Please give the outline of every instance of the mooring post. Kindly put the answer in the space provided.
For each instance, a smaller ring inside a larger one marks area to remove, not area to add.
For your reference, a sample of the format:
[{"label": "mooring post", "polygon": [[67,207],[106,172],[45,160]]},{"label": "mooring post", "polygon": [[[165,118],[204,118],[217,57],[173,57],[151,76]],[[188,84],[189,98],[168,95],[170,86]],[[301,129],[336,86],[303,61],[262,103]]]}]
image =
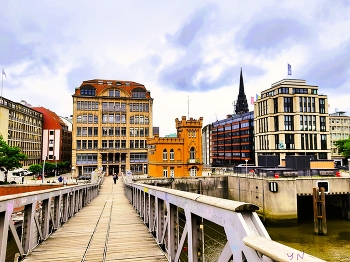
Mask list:
[{"label": "mooring post", "polygon": [[320,188],[316,187],[318,188],[313,188],[313,194],[314,214],[314,230],[315,234],[327,234],[326,216],[325,197],[325,191],[323,187]]}]

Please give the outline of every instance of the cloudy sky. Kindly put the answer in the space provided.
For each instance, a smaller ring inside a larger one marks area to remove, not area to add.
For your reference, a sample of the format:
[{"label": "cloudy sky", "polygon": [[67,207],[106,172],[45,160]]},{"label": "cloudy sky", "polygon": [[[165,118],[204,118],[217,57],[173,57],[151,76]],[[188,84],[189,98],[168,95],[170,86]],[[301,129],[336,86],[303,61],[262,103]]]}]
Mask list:
[{"label": "cloudy sky", "polygon": [[270,87],[274,83],[287,77],[287,63],[292,66],[292,78],[303,79],[309,84],[319,86],[319,93],[328,95],[330,112],[345,111],[350,115],[350,2],[346,0],[329,1],[325,0],[279,1],[224,0],[218,1],[196,0],[186,1],[182,0],[172,1],[151,0],[147,1],[93,0],[56,1],[34,0],[3,0],[0,9],[0,67],[4,69],[7,78],[3,77],[2,96],[19,103],[22,99],[34,106],[43,106],[62,116],[72,115],[72,96],[75,88],[85,80],[98,79],[128,80],[144,84],[154,99],[154,126],[160,126],[160,136],[176,132],[174,119],[189,116],[197,119],[202,116],[204,120],[204,125],[224,118],[233,112],[233,102],[237,99],[238,93],[240,68],[243,68],[245,91],[249,104],[251,97]]}]

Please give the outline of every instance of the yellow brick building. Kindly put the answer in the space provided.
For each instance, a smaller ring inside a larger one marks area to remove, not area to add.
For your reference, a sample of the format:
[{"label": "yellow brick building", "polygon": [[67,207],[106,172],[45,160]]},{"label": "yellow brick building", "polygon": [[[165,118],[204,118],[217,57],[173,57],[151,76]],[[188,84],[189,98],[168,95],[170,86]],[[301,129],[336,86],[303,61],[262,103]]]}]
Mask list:
[{"label": "yellow brick building", "polygon": [[104,172],[108,175],[115,173],[124,173],[129,170],[134,174],[143,174],[147,173],[147,146],[146,142],[148,137],[153,135],[152,130],[152,121],[153,100],[149,92],[144,85],[131,81],[109,80],[95,79],[82,82],[80,87],[76,88],[73,98],[73,113],[72,152],[72,162],[73,176],[84,175],[89,175],[97,169]]},{"label": "yellow brick building", "polygon": [[203,120],[202,116],[198,120],[191,118],[188,121],[184,115],[181,120],[175,118],[177,133],[177,137],[166,137],[162,138],[157,135],[147,140],[148,150],[148,175],[152,177],[173,177],[196,176],[202,176],[202,165],[203,167],[202,158],[202,133],[201,131]]}]

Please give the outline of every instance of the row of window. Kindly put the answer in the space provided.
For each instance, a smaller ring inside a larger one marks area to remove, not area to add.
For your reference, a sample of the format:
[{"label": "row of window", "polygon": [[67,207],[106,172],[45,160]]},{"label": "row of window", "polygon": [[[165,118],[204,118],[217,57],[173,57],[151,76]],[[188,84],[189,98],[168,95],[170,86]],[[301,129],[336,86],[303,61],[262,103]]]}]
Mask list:
[{"label": "row of window", "polygon": [[[122,136],[122,137],[126,136],[126,127],[103,127],[102,126],[101,131],[102,136]],[[99,127],[77,127],[77,136],[98,136],[99,131]],[[149,129],[148,127],[142,128],[144,127],[131,127],[129,133],[130,136],[135,137],[148,137],[149,135]]]},{"label": "row of window", "polygon": [[[299,97],[299,112],[316,112],[316,108],[315,103],[316,100],[315,97]],[[287,112],[291,113],[294,112],[293,104],[294,98],[295,97],[283,97],[283,112]],[[258,103],[258,115],[260,116],[267,115],[268,113],[268,105],[267,100]],[[319,113],[323,114],[326,112],[325,107],[325,99],[321,98],[319,100]],[[278,98],[274,98],[273,101],[273,105],[274,113],[279,113]]]},{"label": "row of window", "polygon": [[214,158],[217,157],[223,157],[239,159],[245,158],[243,159],[250,158],[251,158],[251,153],[249,152],[213,152],[213,164],[214,162],[217,163],[221,161]]},{"label": "row of window", "polygon": [[252,140],[253,139],[249,137],[245,137],[235,138],[230,140],[224,139],[218,140],[216,136],[213,136],[210,142],[211,145],[218,144],[216,145],[225,144],[237,144],[250,143]]},{"label": "row of window", "polygon": [[332,124],[336,124],[334,123],[339,124],[350,124],[350,119],[330,119]]},{"label": "row of window", "polygon": [[[126,149],[126,145],[127,141],[125,140],[102,140],[102,148],[105,149]],[[98,149],[98,140],[77,140],[76,142],[76,146],[77,150],[94,150]],[[132,149],[143,149],[147,148],[147,141],[145,140],[130,140],[129,143],[129,148]]]},{"label": "row of window", "polygon": [[[315,131],[316,129],[316,116],[312,115],[301,115],[300,118],[300,123],[299,128],[300,130],[309,131]],[[294,123],[294,116],[292,115],[285,115],[283,116],[284,120],[284,129],[282,130],[289,131],[293,131],[295,130]],[[259,118],[258,121],[258,125],[259,133],[265,133],[269,131],[268,122],[268,118],[266,117],[264,118]],[[326,116],[319,116],[319,125],[321,133],[326,131]],[[279,131],[279,116],[274,116],[274,131]]]},{"label": "row of window", "polygon": [[[190,150],[190,159],[193,160],[194,160],[196,156],[196,152],[194,147],[191,147]],[[174,160],[175,158],[175,154],[173,149],[170,149],[169,154],[169,158],[170,160]],[[163,155],[162,153],[163,159],[164,160],[168,160],[168,153],[167,149],[163,149]]]},{"label": "row of window", "polygon": [[[103,114],[102,117],[102,123],[126,123],[126,115],[124,114]],[[98,116],[96,115],[88,114],[84,114],[82,115],[78,115],[77,118],[77,123],[90,124],[98,124]],[[143,124],[148,125],[149,123],[149,119],[147,116],[139,115],[135,115],[137,116],[132,116],[131,115],[129,124]]]},{"label": "row of window", "polygon": [[[277,94],[290,94],[290,88],[286,87],[282,87],[277,89],[277,93],[276,90],[272,90],[266,93],[261,95],[262,98],[270,96],[273,96]],[[316,95],[317,93],[317,89],[310,88],[312,89],[304,88],[292,88],[292,94],[308,94],[310,89],[310,94],[312,94]]]},{"label": "row of window", "polygon": [[[274,149],[279,150],[292,150],[296,149],[295,146],[295,134],[284,134],[282,137],[280,134],[276,134],[275,133],[274,138],[275,139],[274,144],[275,145]],[[318,149],[317,136],[317,134],[300,134],[300,146],[301,146],[299,150],[314,150]],[[269,142],[268,137],[270,136],[264,135],[260,136],[258,136],[258,142],[259,150],[269,150]],[[322,150],[326,150],[327,148],[327,137],[325,134],[321,134],[320,137],[321,141],[320,148]],[[283,140],[284,137],[284,142]]]},{"label": "row of window", "polygon": [[234,151],[247,150],[251,150],[252,148],[252,146],[248,145],[238,145],[234,146],[227,145],[223,146],[213,146],[212,149],[214,151]]},{"label": "row of window", "polygon": [[[127,106],[126,102],[103,102],[102,105],[102,111],[121,112],[125,112],[127,107]],[[77,101],[77,110],[97,111],[99,106],[99,102],[95,101]],[[130,110],[130,112],[149,112],[149,104],[147,103],[131,103],[129,104]]]}]

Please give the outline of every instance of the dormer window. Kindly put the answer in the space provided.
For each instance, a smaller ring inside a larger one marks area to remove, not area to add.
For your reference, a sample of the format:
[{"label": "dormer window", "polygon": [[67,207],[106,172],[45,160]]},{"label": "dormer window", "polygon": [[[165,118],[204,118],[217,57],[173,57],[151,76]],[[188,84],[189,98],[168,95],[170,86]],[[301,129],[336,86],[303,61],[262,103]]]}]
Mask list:
[{"label": "dormer window", "polygon": [[80,87],[80,95],[90,96],[94,96],[96,95],[96,91],[95,87],[94,87],[91,85],[82,85],[84,86]]},{"label": "dormer window", "polygon": [[132,97],[135,98],[146,98],[146,93],[144,89],[142,88],[136,88],[132,90]]}]

